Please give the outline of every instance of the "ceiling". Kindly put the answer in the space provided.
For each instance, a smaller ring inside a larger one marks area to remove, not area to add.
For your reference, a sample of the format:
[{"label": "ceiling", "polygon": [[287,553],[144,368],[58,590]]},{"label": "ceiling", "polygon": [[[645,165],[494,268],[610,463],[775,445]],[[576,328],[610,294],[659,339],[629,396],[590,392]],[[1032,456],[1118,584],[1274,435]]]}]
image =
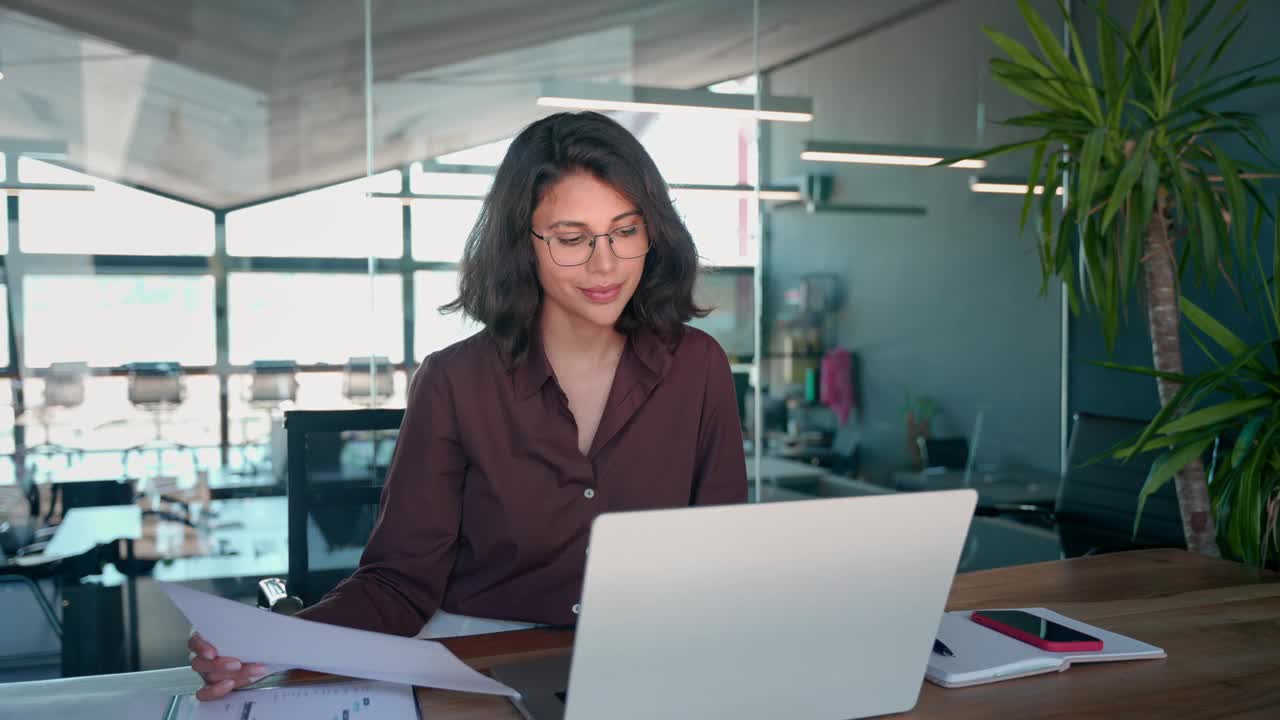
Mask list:
[{"label": "ceiling", "polygon": [[[49,140],[65,145],[66,163],[99,176],[152,189],[215,209],[233,207],[361,176],[366,170],[366,113],[363,3],[353,0],[0,0],[0,151],[20,140]],[[753,72],[752,4],[741,0],[543,0],[472,0],[449,2],[378,0],[372,3],[373,167],[386,168],[506,137],[551,110],[534,105],[540,81],[556,79],[611,81],[684,88],[697,87]],[[760,0],[759,66],[767,68],[843,40],[860,36],[939,3],[934,0]]]}]

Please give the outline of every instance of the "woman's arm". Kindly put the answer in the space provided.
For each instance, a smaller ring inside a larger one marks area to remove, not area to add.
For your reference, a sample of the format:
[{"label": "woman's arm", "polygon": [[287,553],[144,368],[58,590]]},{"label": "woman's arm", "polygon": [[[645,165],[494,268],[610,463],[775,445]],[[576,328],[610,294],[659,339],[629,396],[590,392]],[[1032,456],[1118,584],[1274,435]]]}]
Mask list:
[{"label": "woman's arm", "polygon": [[694,482],[691,504],[698,505],[742,503],[747,501],[747,477],[740,417],[737,411],[736,393],[728,360],[719,344],[708,338],[707,369],[698,440],[698,459]]},{"label": "woman's arm", "polygon": [[458,439],[451,387],[441,368],[433,367],[434,355],[425,360],[411,381],[405,414],[381,498],[378,518],[356,572],[313,606],[297,614],[304,619],[400,635],[415,635],[440,605],[455,557],[461,510],[461,498],[466,459]]}]

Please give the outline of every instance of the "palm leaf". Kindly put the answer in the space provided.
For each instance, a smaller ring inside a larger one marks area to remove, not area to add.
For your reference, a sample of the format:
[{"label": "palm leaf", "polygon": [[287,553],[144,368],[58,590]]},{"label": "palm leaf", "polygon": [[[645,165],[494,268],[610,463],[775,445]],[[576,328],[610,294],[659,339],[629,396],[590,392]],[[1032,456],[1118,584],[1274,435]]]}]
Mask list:
[{"label": "palm leaf", "polygon": [[1206,438],[1164,454],[1154,462],[1146,480],[1140,490],[1134,524],[1133,534],[1136,538],[1147,499],[1158,491],[1181,470],[1194,459],[1200,456],[1212,441],[1212,438]]},{"label": "palm leaf", "polygon": [[1102,228],[1106,229],[1124,205],[1124,201],[1136,182],[1140,179],[1152,138],[1151,133],[1144,133],[1133,154],[1126,162],[1115,184],[1103,215]]},{"label": "palm leaf", "polygon": [[1265,415],[1260,415],[1248,423],[1241,432],[1232,453],[1231,462],[1231,467],[1236,469],[1240,465],[1259,430],[1267,419]]},{"label": "palm leaf", "polygon": [[1023,201],[1020,217],[1019,232],[1025,230],[1026,224],[1035,195],[1034,189],[1040,182],[1040,177],[1042,170],[1044,157],[1047,147],[1047,143],[1040,143],[1035,146],[1027,188]]},{"label": "palm leaf", "polygon": [[1160,430],[1161,434],[1168,435],[1192,430],[1240,416],[1268,406],[1274,401],[1270,398],[1263,397],[1246,400],[1233,400],[1206,408],[1190,413],[1167,424]]},{"label": "palm leaf", "polygon": [[1251,354],[1251,348],[1242,340],[1188,298],[1182,296],[1179,300],[1180,309],[1192,324],[1203,332],[1234,357],[1238,358],[1248,356],[1252,358],[1250,365],[1259,368],[1265,367],[1256,358],[1256,348]]}]

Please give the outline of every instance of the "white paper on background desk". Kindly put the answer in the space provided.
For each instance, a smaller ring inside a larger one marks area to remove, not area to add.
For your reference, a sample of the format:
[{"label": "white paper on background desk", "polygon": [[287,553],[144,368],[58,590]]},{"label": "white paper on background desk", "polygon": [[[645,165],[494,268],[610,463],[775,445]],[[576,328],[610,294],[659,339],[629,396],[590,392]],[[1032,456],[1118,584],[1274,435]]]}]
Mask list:
[{"label": "white paper on background desk", "polygon": [[311,684],[264,689],[235,691],[220,700],[200,702],[192,696],[181,697],[182,703],[172,716],[179,720],[241,720],[245,718],[256,720],[288,720],[296,718],[363,720],[416,720],[418,713],[413,689],[406,685],[360,682]]},{"label": "white paper on background desk", "polygon": [[273,670],[298,668],[350,677],[450,690],[517,697],[519,693],[466,665],[440,643],[341,627],[285,616],[169,583],[161,583],[161,587],[198,632],[217,648],[220,655],[268,665]]}]

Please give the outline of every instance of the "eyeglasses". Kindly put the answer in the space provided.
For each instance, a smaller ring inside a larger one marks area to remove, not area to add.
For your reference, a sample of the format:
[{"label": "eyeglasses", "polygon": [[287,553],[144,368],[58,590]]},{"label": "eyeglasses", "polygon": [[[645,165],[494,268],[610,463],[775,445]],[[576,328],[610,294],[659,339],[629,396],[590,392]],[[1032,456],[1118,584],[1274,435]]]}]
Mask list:
[{"label": "eyeglasses", "polygon": [[561,233],[549,233],[544,236],[531,229],[532,235],[547,243],[552,260],[558,265],[568,267],[582,265],[588,262],[593,254],[597,239],[603,237],[608,238],[610,249],[617,258],[624,260],[642,257],[650,250],[650,244],[644,223],[637,223],[615,229],[606,234],[594,235],[577,231],[565,231]]}]

